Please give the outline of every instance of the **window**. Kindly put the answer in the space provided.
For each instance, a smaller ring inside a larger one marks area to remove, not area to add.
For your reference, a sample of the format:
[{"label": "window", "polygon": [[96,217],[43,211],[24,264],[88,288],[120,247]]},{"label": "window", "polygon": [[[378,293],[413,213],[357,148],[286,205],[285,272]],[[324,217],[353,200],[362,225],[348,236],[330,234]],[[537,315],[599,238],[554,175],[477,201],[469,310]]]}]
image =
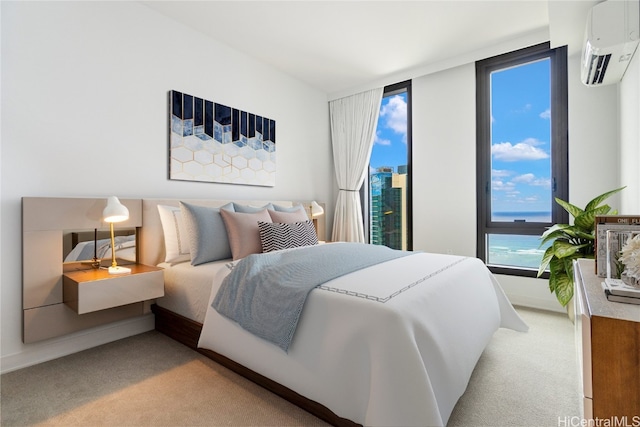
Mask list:
[{"label": "window", "polygon": [[411,82],[405,82],[385,87],[370,161],[369,178],[363,187],[363,201],[364,217],[368,224],[365,228],[369,243],[388,246],[395,249],[412,250],[411,213],[411,120]]},{"label": "window", "polygon": [[478,219],[477,252],[493,272],[535,277],[545,248],[540,248],[540,235],[554,223],[568,223],[568,215],[554,200],[555,196],[565,200],[568,193],[567,116],[567,80],[566,47],[551,49],[546,43],[484,60],[476,63],[477,165],[477,215]]}]

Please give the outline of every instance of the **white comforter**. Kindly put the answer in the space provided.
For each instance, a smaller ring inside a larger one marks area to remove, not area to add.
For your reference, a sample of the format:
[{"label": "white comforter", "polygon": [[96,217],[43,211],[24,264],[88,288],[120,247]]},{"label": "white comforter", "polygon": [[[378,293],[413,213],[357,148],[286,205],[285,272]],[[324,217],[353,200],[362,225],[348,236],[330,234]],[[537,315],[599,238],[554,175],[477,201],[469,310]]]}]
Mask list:
[{"label": "white comforter", "polygon": [[[228,319],[220,315],[209,305],[198,347],[215,351],[327,407],[337,415],[367,426],[445,426],[458,399],[464,392],[477,361],[495,331],[501,326],[525,332],[528,328],[509,303],[496,280],[480,260],[447,255],[419,253],[342,276],[310,292],[288,354],[273,344],[255,337]],[[210,298],[215,296],[221,277],[216,277]]]}]

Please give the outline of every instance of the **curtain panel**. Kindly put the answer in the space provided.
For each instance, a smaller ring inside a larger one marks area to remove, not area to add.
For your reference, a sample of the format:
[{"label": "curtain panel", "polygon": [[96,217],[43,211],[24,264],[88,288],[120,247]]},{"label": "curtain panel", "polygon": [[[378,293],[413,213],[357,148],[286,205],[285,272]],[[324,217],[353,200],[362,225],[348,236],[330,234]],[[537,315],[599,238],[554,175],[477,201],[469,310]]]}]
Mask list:
[{"label": "curtain panel", "polygon": [[364,244],[364,236],[363,219],[359,194],[360,189],[366,176],[373,144],[383,92],[384,88],[377,88],[372,90],[330,102],[330,115],[333,156],[339,191],[336,203],[331,241],[359,242]]}]

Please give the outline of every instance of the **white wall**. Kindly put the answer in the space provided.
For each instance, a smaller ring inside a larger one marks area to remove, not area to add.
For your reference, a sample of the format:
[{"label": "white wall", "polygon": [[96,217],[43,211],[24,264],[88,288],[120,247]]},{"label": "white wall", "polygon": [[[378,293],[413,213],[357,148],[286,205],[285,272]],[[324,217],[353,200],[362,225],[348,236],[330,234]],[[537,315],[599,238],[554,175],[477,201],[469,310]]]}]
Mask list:
[{"label": "white wall", "polygon": [[[618,172],[620,154],[618,120],[619,115],[618,104],[618,85],[609,85],[598,87],[586,86],[580,82],[580,56],[577,54],[569,57],[569,174],[569,199],[574,204],[583,208],[593,197],[621,186]],[[620,209],[620,198],[617,194],[606,201],[610,206]]]},{"label": "white wall", "polygon": [[637,51],[619,86],[620,96],[620,180],[623,185],[627,185],[621,196],[621,212],[629,214],[640,214],[640,84],[640,52]]},{"label": "white wall", "polygon": [[[326,95],[310,87],[181,25],[136,2],[1,2],[2,45],[2,138],[0,171],[1,195],[1,340],[2,370],[6,371],[96,345],[148,328],[148,324],[119,324],[25,346],[21,340],[22,309],[21,270],[21,196],[70,197],[168,197],[258,199],[314,199],[327,203],[327,212],[333,212],[335,194]],[[167,93],[173,89],[275,119],[277,124],[277,176],[274,188],[176,181],[168,181]],[[39,260],[25,259],[26,264]]]},{"label": "white wall", "polygon": [[475,97],[475,64],[471,63],[448,70],[417,78],[412,81],[412,101],[413,127],[412,131],[413,193],[413,249],[431,252],[450,253],[467,256],[476,256],[476,187],[475,164],[476,160]]}]

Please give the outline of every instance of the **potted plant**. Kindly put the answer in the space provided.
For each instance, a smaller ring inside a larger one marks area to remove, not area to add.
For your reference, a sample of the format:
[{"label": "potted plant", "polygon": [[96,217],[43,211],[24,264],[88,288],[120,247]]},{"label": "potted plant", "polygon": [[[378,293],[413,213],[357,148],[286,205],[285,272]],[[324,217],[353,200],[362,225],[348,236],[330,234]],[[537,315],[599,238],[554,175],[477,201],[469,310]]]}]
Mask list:
[{"label": "potted plant", "polygon": [[563,307],[567,305],[572,298],[574,290],[573,269],[573,260],[580,258],[594,258],[595,226],[595,215],[617,214],[617,210],[612,212],[610,206],[601,204],[609,197],[626,187],[622,187],[605,193],[593,199],[582,209],[558,198],[554,200],[574,218],[573,225],[567,224],[556,224],[549,228],[542,236],[541,247],[549,242],[553,242],[546,250],[541,261],[537,275],[539,278],[549,267],[549,290],[555,294],[558,300]]}]

